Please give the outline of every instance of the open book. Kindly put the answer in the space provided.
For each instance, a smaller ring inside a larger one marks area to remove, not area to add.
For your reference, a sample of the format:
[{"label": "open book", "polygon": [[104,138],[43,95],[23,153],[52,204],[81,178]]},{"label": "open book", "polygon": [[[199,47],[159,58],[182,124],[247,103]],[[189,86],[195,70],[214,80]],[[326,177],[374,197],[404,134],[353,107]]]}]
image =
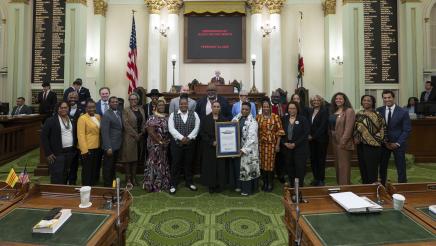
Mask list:
[{"label": "open book", "polygon": [[60,209],[56,214],[52,216],[54,218],[49,219],[45,218],[38,222],[33,228],[33,233],[54,233],[71,217],[72,213],[71,214],[71,209]]},{"label": "open book", "polygon": [[362,213],[375,212],[379,212],[383,210],[382,206],[379,205],[368,198],[364,196],[360,197],[355,194],[356,193],[350,192],[342,192],[338,193],[330,194],[330,195],[333,199],[335,201],[344,208],[347,212],[354,213]]}]

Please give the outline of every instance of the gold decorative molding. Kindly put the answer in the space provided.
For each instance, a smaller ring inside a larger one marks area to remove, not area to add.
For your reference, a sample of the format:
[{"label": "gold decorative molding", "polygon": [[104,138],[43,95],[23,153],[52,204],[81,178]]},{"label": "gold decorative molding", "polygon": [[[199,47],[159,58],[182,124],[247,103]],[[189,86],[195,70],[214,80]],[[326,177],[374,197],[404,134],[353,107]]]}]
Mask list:
[{"label": "gold decorative molding", "polygon": [[402,5],[403,4],[406,3],[410,3],[414,2],[419,3],[422,1],[420,0],[401,0]]},{"label": "gold decorative molding", "polygon": [[29,0],[10,0],[10,3],[20,3],[29,4]]},{"label": "gold decorative molding", "polygon": [[104,0],[93,0],[94,6],[94,15],[99,15],[106,16],[106,13],[108,5]]},{"label": "gold decorative molding", "polygon": [[262,13],[262,12],[264,5],[265,0],[247,0],[247,3],[249,7],[250,5],[252,15],[253,14],[257,14]]},{"label": "gold decorative molding", "polygon": [[347,4],[348,3],[363,3],[364,0],[343,0],[343,5]]},{"label": "gold decorative molding", "polygon": [[85,0],[66,0],[66,3],[69,4],[76,4],[74,3],[82,4],[86,6],[87,6],[87,1]]},{"label": "gold decorative molding", "polygon": [[165,6],[165,2],[162,0],[145,0],[145,4],[146,4],[151,14],[159,14],[161,9]]},{"label": "gold decorative molding", "polygon": [[424,22],[427,23],[429,23],[430,19],[431,18],[427,17],[425,19],[424,17]]},{"label": "gold decorative molding", "polygon": [[281,10],[285,2],[285,0],[266,0],[265,3],[266,7],[267,7],[270,14],[276,14],[280,13]]},{"label": "gold decorative molding", "polygon": [[6,24],[7,20],[8,19],[2,19],[1,22],[2,20],[2,24]]},{"label": "gold decorative molding", "polygon": [[336,0],[325,0],[322,4],[325,16],[332,14],[336,14]]},{"label": "gold decorative molding", "polygon": [[183,0],[165,0],[167,9],[168,9],[169,14],[178,14],[180,10],[183,5]]}]

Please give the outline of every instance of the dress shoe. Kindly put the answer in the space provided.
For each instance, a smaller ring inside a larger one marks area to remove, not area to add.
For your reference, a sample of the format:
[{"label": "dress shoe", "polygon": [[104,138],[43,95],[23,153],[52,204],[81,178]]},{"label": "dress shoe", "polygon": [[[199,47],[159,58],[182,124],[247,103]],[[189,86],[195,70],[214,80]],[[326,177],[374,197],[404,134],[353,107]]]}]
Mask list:
[{"label": "dress shoe", "polygon": [[171,186],[170,190],[169,188],[169,192],[172,196],[173,195],[176,193],[176,188],[173,186]]},{"label": "dress shoe", "polygon": [[196,186],[194,184],[190,184],[190,185],[185,186],[192,191],[197,191],[198,190]]}]

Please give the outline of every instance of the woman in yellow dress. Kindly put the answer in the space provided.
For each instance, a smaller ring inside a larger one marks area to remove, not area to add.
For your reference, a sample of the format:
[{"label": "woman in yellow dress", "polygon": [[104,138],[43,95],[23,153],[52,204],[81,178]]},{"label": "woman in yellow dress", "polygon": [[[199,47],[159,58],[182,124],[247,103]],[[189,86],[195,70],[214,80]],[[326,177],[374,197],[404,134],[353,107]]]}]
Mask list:
[{"label": "woman in yellow dress", "polygon": [[263,184],[262,189],[264,191],[271,192],[273,189],[274,176],[274,172],[276,153],[278,153],[280,149],[280,137],[285,134],[280,117],[272,112],[270,99],[267,97],[262,100],[262,113],[256,116],[259,128],[259,148],[261,163],[261,168],[263,180]]}]

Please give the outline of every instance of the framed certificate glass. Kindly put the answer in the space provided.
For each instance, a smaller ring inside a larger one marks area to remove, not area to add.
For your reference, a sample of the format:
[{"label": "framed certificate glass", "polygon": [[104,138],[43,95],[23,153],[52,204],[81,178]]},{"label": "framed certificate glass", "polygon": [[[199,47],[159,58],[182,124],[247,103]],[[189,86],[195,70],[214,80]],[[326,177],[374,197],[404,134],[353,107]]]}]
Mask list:
[{"label": "framed certificate glass", "polygon": [[239,122],[216,122],[215,126],[216,140],[217,141],[216,152],[217,158],[236,157],[240,157],[240,137]]}]

